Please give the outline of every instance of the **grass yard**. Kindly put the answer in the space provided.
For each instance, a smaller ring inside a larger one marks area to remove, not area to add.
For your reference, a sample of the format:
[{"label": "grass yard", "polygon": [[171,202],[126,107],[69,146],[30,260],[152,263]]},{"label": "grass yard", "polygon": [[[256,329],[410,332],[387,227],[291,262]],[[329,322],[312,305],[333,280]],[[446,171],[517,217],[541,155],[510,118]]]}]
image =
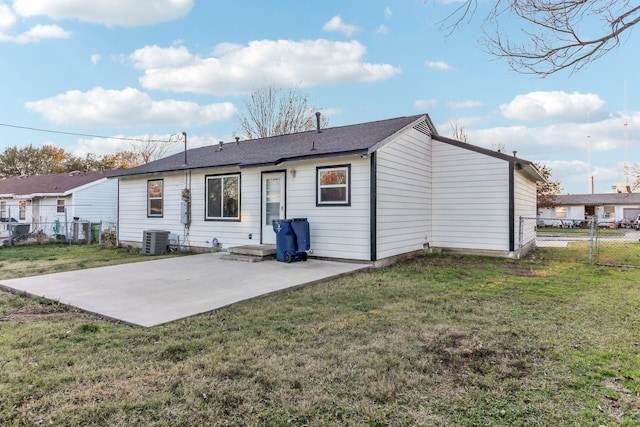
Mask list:
[{"label": "grass yard", "polygon": [[[22,245],[10,247],[0,246],[0,279],[10,279],[59,272],[106,266],[131,262],[136,262],[151,259],[147,255],[142,255],[139,248],[132,248],[114,247],[110,245],[72,245],[60,243],[56,244],[36,245]],[[176,254],[168,255],[154,256],[154,258],[170,256],[176,256]]]},{"label": "grass yard", "polygon": [[[542,248],[521,261],[463,256],[426,256],[393,266],[235,305],[211,313],[149,329],[136,328],[109,321],[49,302],[0,292],[0,425],[176,426],[181,425],[340,426],[347,425],[388,426],[640,425],[640,270],[586,266],[582,250]],[[9,252],[2,250],[0,277],[4,277]]]}]

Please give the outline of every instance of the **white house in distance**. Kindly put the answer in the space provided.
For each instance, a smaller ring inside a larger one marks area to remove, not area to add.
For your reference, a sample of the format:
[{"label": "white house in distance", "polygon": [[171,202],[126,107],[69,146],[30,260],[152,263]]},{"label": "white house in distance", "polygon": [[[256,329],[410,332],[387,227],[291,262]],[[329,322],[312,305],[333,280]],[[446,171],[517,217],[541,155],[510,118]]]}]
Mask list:
[{"label": "white house in distance", "polygon": [[599,194],[580,194],[560,195],[556,196],[555,202],[557,206],[550,208],[540,210],[539,218],[544,224],[560,226],[563,221],[583,220],[589,217],[597,217],[600,222],[604,221],[619,222],[634,220],[640,212],[640,193],[601,193]]},{"label": "white house in distance", "polygon": [[12,177],[0,180],[0,216],[5,221],[15,221],[22,224],[31,224],[31,231],[41,230],[48,234],[53,234],[55,225],[78,218],[85,221],[96,222],[106,221],[115,223],[117,219],[117,183],[106,178],[111,172],[103,171],[89,171],[42,175]]},{"label": "white house in distance", "polygon": [[422,114],[354,125],[320,129],[287,135],[228,143],[192,149],[134,168],[117,172],[119,187],[118,237],[121,244],[142,245],[144,230],[163,230],[179,237],[180,243],[193,248],[210,248],[213,241],[219,242],[223,249],[246,245],[273,244],[277,241],[271,220],[289,218],[307,218],[310,228],[311,256],[384,263],[398,256],[426,250],[487,254],[508,257],[518,256],[520,248],[534,245],[533,241],[519,242],[519,216],[536,217],[536,181],[543,179],[532,162],[439,136],[428,115]]}]

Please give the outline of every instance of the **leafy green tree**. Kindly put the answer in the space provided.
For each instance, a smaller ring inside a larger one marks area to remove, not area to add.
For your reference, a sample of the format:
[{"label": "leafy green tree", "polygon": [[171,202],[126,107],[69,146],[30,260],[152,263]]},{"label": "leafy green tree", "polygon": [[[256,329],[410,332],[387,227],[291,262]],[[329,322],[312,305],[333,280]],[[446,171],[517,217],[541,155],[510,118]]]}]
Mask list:
[{"label": "leafy green tree", "polygon": [[126,151],[100,156],[89,154],[83,157],[73,155],[61,148],[49,144],[39,148],[30,145],[20,148],[16,146],[10,147],[0,154],[0,178],[24,175],[36,175],[62,173],[78,170],[82,171],[122,169],[133,167],[141,164],[141,156],[137,153],[130,151]]}]

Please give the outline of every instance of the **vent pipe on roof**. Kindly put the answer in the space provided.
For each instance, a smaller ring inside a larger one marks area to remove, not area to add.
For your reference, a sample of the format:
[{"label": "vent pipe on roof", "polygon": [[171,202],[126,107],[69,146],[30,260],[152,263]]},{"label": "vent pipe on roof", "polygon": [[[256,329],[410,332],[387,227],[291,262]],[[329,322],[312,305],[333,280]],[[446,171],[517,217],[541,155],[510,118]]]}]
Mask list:
[{"label": "vent pipe on roof", "polygon": [[317,129],[317,133],[321,133],[320,125],[321,121],[320,119],[321,113],[319,112],[314,113],[316,114]]},{"label": "vent pipe on roof", "polygon": [[238,136],[235,137],[236,145],[240,144],[239,143],[240,137]]},{"label": "vent pipe on roof", "polygon": [[184,164],[186,165],[188,164],[187,153],[187,133],[183,131],[182,134],[182,135],[184,139]]},{"label": "vent pipe on roof", "polygon": [[222,151],[223,147],[222,148],[223,144],[223,141],[219,141],[219,151]]}]

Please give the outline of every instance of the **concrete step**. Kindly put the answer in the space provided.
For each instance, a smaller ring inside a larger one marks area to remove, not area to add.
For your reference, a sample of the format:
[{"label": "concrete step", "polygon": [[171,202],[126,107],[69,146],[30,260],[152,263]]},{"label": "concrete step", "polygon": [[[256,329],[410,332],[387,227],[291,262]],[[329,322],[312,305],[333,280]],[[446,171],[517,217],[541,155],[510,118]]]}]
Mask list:
[{"label": "concrete step", "polygon": [[254,262],[275,259],[276,255],[276,246],[274,245],[262,244],[264,245],[250,245],[231,247],[227,249],[227,255],[222,256],[223,259],[250,262]]}]

